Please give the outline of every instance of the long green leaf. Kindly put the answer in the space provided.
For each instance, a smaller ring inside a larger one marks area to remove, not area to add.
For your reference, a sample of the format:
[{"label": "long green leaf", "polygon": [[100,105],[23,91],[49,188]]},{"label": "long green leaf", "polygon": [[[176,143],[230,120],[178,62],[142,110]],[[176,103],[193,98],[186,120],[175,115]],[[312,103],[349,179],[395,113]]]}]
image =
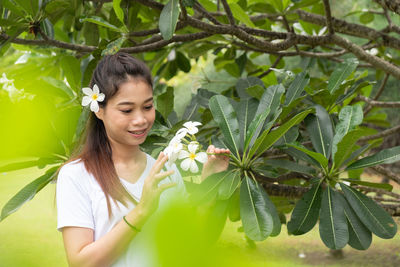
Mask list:
[{"label": "long green leaf", "polygon": [[255,116],[262,113],[268,108],[269,108],[271,112],[272,110],[270,118],[273,115],[280,105],[280,100],[285,90],[283,86],[281,84],[277,85],[273,85],[268,87],[263,94],[260,100],[260,102]]},{"label": "long green leaf", "polygon": [[342,83],[356,68],[358,64],[358,62],[356,59],[352,58],[353,59],[348,59],[344,62],[339,65],[331,75],[328,84],[327,88],[330,93],[333,94],[339,87]]},{"label": "long green leaf", "polygon": [[344,247],[348,242],[349,236],[348,228],[343,206],[338,195],[339,193],[334,190],[328,185],[323,193],[321,205],[320,216],[320,221],[319,228],[320,236],[322,240],[326,246],[332,249],[340,249]]},{"label": "long green leaf", "polygon": [[32,160],[19,162],[11,163],[0,166],[0,172],[8,172],[27,168],[37,166],[41,168],[45,166],[50,164],[54,164],[59,162],[59,159],[55,158],[40,158],[37,160]]},{"label": "long green leaf", "polygon": [[241,100],[244,99],[248,99],[252,97],[247,93],[246,89],[257,85],[264,87],[264,84],[262,80],[256,77],[250,76],[247,77],[238,79],[236,85],[235,84],[236,90],[236,91]]},{"label": "long green leaf", "polygon": [[211,98],[209,102],[209,106],[214,119],[220,127],[223,134],[225,138],[225,142],[230,150],[237,155],[239,155],[239,151],[238,149],[240,133],[239,126],[237,118],[236,113],[232,106],[226,97],[221,95],[216,95]]},{"label": "long green leaf", "polygon": [[76,91],[81,89],[81,72],[76,70],[80,70],[80,61],[74,57],[69,55],[61,57],[61,66],[63,70],[67,80],[71,88]]},{"label": "long green leaf", "polygon": [[393,187],[391,184],[383,183],[376,183],[363,181],[355,179],[347,178],[345,178],[341,180],[347,181],[354,184],[366,186],[370,187],[375,188],[383,189],[388,191],[392,191]]},{"label": "long green leaf", "polygon": [[249,99],[241,99],[241,100],[238,107],[238,113],[237,113],[240,132],[240,147],[241,151],[243,151],[247,130],[253,120],[255,114],[259,103],[256,99],[252,98],[247,98]]},{"label": "long green leaf", "polygon": [[381,164],[389,164],[400,160],[400,146],[399,146],[388,149],[385,149],[375,154],[361,159],[349,165],[346,169],[347,170],[369,167]]},{"label": "long green leaf", "polygon": [[292,144],[288,144],[288,146],[292,147],[305,153],[318,162],[322,168],[327,168],[328,166],[328,159],[324,157],[325,156],[320,153],[316,153],[318,152],[311,151],[303,147],[296,145]]},{"label": "long green leaf", "polygon": [[74,91],[66,85],[63,81],[56,79],[52,77],[46,76],[42,76],[41,79],[45,81],[47,83],[59,89],[71,99],[75,97],[76,95],[75,91]]},{"label": "long green leaf", "polygon": [[113,8],[116,15],[119,20],[124,24],[124,13],[120,5],[121,4],[121,0],[113,0]]},{"label": "long green leaf", "polygon": [[159,28],[162,36],[164,40],[170,40],[172,37],[175,31],[180,11],[179,9],[178,0],[170,0],[164,7],[162,11],[161,12],[159,22]]},{"label": "long green leaf", "polygon": [[331,149],[331,144],[333,136],[333,131],[331,122],[330,117],[327,111],[320,105],[315,105],[316,115],[310,115],[305,119],[306,127],[313,145],[316,152],[320,153],[328,159],[330,155]]},{"label": "long green leaf", "polygon": [[349,239],[348,244],[352,247],[359,250],[366,250],[370,245],[372,241],[372,234],[360,220],[348,203],[344,196],[341,194],[337,194],[344,208],[344,212],[347,219],[349,234]]},{"label": "long green leaf", "polygon": [[215,173],[209,176],[204,180],[200,183],[190,196],[190,201],[196,204],[198,204],[204,201],[208,201],[215,198],[216,197],[218,193],[219,187],[224,180],[226,176],[227,176],[231,173],[228,171],[225,171],[221,172]]},{"label": "long green leaf", "polygon": [[389,214],[381,207],[375,202],[365,195],[358,191],[342,183],[339,183],[344,193],[346,199],[357,215],[364,225],[372,232],[379,237],[386,239],[390,239],[396,234],[397,230],[397,225]]},{"label": "long green leaf", "polygon": [[321,188],[320,183],[313,185],[311,189],[305,193],[301,199],[297,202],[291,216],[291,220],[287,223],[288,233],[295,235],[301,235],[306,233],[312,229],[315,225],[318,219],[321,202]]},{"label": "long green leaf", "polygon": [[255,141],[258,137],[262,129],[264,122],[269,114],[270,110],[269,108],[266,108],[263,113],[257,115],[254,119],[250,124],[247,131],[246,135],[244,149],[242,150],[246,151],[248,147],[253,145]]},{"label": "long green leaf", "polygon": [[269,148],[285,134],[290,128],[304,120],[304,119],[311,111],[312,110],[307,110],[298,114],[285,123],[275,130],[274,130],[270,132],[266,131],[259,137],[251,148],[249,153],[249,157],[251,157],[257,152],[257,157],[263,153]]},{"label": "long green leaf", "polygon": [[333,146],[337,151],[333,154],[333,157],[336,168],[340,168],[343,163],[347,160],[358,146],[356,144],[359,139],[363,136],[364,132],[360,130],[353,130],[349,132],[341,139],[339,143]]},{"label": "long green leaf", "polygon": [[244,179],[241,184],[240,191],[240,213],[242,221],[245,234],[251,239],[255,241],[260,241],[264,240],[272,233],[273,229],[273,219],[266,206],[264,198],[260,190],[260,186],[257,184],[250,178],[246,175]]},{"label": "long green leaf", "polygon": [[363,119],[363,113],[362,109],[360,105],[355,105],[353,106],[347,106],[342,109],[339,114],[339,122],[336,127],[336,131],[332,142],[332,157],[334,160],[336,155],[335,155],[338,150],[337,146],[339,142],[343,139],[343,137],[357,126],[361,124]]},{"label": "long green leaf", "polygon": [[284,104],[284,106],[288,106],[289,105],[295,100],[300,97],[305,87],[309,82],[310,80],[308,73],[304,71],[298,74],[297,74],[287,90],[286,97]]},{"label": "long green leaf", "polygon": [[6,203],[2,210],[1,215],[0,221],[4,220],[8,216],[16,211],[26,202],[30,200],[43,188],[53,179],[59,166],[51,168],[43,175],[33,181],[24,187]]},{"label": "long green leaf", "polygon": [[223,200],[228,199],[230,198],[238,186],[241,180],[240,177],[240,172],[238,171],[234,171],[229,173],[229,175],[224,176],[224,180],[221,183],[218,190],[218,198]]},{"label": "long green leaf", "polygon": [[111,24],[102,18],[97,16],[91,16],[91,17],[80,19],[81,22],[85,21],[97,24],[98,25],[102,26],[117,32],[123,32],[123,30],[114,25]]},{"label": "long green leaf", "polygon": [[273,221],[273,227],[272,231],[270,235],[272,237],[279,235],[281,231],[281,222],[276,208],[274,204],[270,199],[268,195],[262,187],[258,184],[259,190],[261,193],[265,203],[265,206],[268,212],[271,216]]}]

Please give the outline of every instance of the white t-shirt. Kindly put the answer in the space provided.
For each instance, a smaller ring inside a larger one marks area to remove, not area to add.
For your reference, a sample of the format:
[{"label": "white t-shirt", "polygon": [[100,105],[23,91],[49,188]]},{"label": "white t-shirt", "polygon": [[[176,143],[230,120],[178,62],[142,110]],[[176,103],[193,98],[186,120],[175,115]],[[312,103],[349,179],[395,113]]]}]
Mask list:
[{"label": "white t-shirt", "polygon": [[[60,232],[64,226],[74,226],[94,229],[94,242],[107,233],[118,223],[123,219],[122,217],[127,214],[135,207],[135,203],[129,203],[128,208],[118,201],[118,207],[110,197],[110,201],[113,217],[109,220],[106,200],[105,195],[95,178],[87,172],[83,162],[76,160],[65,165],[61,168],[58,176],[56,188],[57,214],[57,228]],[[151,250],[148,233],[143,234],[150,223],[152,217],[146,222],[142,229],[133,239],[128,248],[112,266],[114,267],[155,266],[155,258]],[[168,202],[167,200],[178,195],[185,197],[187,193],[185,187],[183,180],[174,163],[169,169],[166,165],[167,170],[171,169],[175,170],[174,174],[170,175],[172,182],[177,182],[176,186],[164,190],[160,197],[159,207],[156,213]],[[145,169],[137,182],[133,184],[121,178],[120,179],[122,183],[135,200],[139,201],[141,197],[144,182],[156,160],[146,153],[147,162]],[[166,178],[158,184],[170,183],[169,178]]]}]

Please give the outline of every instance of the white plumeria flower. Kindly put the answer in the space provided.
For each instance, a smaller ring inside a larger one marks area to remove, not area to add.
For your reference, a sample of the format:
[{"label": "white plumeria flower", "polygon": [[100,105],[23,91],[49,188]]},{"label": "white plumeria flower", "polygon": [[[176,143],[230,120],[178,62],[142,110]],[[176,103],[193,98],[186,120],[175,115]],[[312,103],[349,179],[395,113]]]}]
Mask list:
[{"label": "white plumeria flower", "polygon": [[188,129],[186,128],[182,128],[178,130],[177,133],[176,133],[174,138],[176,138],[180,140],[185,137],[188,132]]},{"label": "white plumeria flower", "polygon": [[93,91],[91,88],[87,87],[82,88],[82,91],[87,95],[83,97],[82,102],[82,106],[86,106],[90,104],[90,107],[91,111],[96,112],[100,111],[99,110],[99,107],[98,102],[102,102],[104,100],[105,96],[102,92],[101,94],[98,87],[96,84],[93,87]]},{"label": "white plumeria flower", "polygon": [[164,151],[164,152],[168,157],[168,161],[167,163],[170,167],[178,158],[179,152],[182,150],[183,146],[179,138],[174,137],[170,142],[168,146]]},{"label": "white plumeria flower", "polygon": [[184,170],[186,171],[190,169],[191,173],[196,173],[200,170],[199,169],[196,162],[197,161],[204,164],[207,160],[207,154],[204,152],[200,152],[196,154],[196,150],[198,149],[199,145],[195,142],[190,142],[188,146],[188,151],[182,150],[179,153],[179,159],[184,159],[181,163],[180,167]]},{"label": "white plumeria flower", "polygon": [[188,132],[189,133],[193,135],[197,133],[198,131],[197,125],[198,126],[202,124],[199,122],[195,122],[189,121],[183,124],[183,126],[185,126],[187,128]]}]

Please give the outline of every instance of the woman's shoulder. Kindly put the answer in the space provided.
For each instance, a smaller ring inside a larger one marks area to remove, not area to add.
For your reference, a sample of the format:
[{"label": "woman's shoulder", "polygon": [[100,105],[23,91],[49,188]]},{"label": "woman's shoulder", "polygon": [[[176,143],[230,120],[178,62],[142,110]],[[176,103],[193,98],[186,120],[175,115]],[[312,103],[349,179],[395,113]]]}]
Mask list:
[{"label": "woman's shoulder", "polygon": [[[60,169],[58,175],[58,179],[66,179],[63,177],[67,177],[70,179],[76,179],[88,175],[88,173],[85,167],[83,160],[79,159],[75,159],[63,165]],[[83,179],[78,179],[81,180]]]}]

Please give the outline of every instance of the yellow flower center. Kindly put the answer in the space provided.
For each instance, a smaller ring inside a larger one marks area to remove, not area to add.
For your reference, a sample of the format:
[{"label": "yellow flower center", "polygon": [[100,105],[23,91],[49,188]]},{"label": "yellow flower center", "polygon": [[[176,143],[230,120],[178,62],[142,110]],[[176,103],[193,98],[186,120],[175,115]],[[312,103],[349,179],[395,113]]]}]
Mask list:
[{"label": "yellow flower center", "polygon": [[192,153],[191,153],[189,157],[191,160],[194,160],[196,156],[196,154]]},{"label": "yellow flower center", "polygon": [[93,94],[92,96],[92,100],[97,100],[98,96],[97,94]]}]

